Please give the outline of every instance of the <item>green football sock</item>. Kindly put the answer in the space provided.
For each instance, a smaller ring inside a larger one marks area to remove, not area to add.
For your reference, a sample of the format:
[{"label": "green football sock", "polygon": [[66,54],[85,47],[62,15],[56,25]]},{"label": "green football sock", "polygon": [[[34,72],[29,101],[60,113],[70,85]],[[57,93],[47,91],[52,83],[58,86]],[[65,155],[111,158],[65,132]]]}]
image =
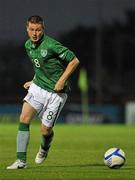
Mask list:
[{"label": "green football sock", "polygon": [[51,145],[52,139],[53,141],[54,132],[52,131],[50,135],[42,135],[42,137],[41,148],[45,150],[46,151],[48,151]]},{"label": "green football sock", "polygon": [[29,128],[29,124],[21,123],[20,122],[17,136],[17,159],[19,159],[25,161],[26,161],[27,149],[27,148],[29,141],[30,135]]}]

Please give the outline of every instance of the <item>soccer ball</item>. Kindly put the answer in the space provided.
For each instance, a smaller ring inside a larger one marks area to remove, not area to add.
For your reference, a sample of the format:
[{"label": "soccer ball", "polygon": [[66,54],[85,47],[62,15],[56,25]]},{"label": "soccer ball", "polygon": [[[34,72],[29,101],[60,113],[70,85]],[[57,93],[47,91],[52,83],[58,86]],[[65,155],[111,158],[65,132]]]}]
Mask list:
[{"label": "soccer ball", "polygon": [[111,168],[117,169],[123,166],[125,162],[126,158],[125,159],[125,154],[123,150],[119,148],[111,148],[107,150],[104,155],[104,164],[110,168]]}]

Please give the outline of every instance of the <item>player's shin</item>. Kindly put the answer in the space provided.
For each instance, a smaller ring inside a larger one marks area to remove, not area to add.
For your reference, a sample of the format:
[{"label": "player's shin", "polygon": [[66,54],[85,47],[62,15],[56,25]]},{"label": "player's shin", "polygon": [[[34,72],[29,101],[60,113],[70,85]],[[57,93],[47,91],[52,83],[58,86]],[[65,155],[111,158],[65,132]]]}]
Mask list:
[{"label": "player's shin", "polygon": [[52,140],[53,140],[54,133],[52,130],[51,134],[47,135],[42,135],[42,137],[41,148],[47,152],[48,152],[49,149],[51,145]]},{"label": "player's shin", "polygon": [[19,128],[17,136],[17,159],[19,159],[26,162],[27,148],[29,141],[30,135],[29,128],[29,124],[21,123],[19,124]]}]

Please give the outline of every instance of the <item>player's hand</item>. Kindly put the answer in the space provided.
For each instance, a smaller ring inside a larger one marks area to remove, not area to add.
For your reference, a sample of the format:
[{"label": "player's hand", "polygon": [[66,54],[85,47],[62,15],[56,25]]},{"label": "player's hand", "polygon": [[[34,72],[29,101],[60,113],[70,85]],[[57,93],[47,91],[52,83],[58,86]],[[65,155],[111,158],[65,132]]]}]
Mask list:
[{"label": "player's hand", "polygon": [[22,86],[26,89],[30,89],[29,88],[32,83],[32,81],[29,81],[27,82]]},{"label": "player's hand", "polygon": [[62,89],[63,91],[64,85],[65,82],[64,81],[60,81],[58,80],[56,84],[54,89],[56,92],[60,92]]}]

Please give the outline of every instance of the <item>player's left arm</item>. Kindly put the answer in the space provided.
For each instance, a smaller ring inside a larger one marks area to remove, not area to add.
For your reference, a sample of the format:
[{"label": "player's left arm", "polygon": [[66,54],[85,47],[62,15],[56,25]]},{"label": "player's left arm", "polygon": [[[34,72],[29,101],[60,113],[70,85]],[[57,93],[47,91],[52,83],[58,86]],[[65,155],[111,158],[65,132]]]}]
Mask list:
[{"label": "player's left arm", "polygon": [[61,92],[59,91],[63,90],[66,79],[67,81],[68,79],[77,67],[79,64],[80,63],[78,59],[76,57],[72,59],[73,60],[69,62],[64,72],[57,82],[54,89],[56,92]]}]

